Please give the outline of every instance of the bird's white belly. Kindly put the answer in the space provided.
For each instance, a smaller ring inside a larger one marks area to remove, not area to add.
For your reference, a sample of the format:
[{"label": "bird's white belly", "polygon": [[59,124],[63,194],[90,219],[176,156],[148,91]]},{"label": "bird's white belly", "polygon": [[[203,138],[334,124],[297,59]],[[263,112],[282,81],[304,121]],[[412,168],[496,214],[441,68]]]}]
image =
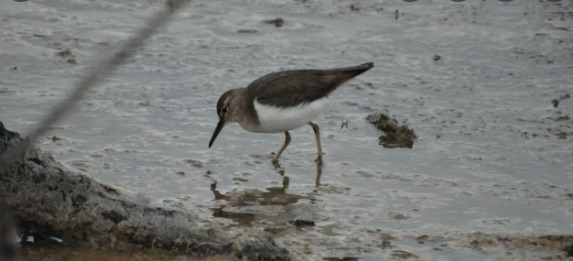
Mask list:
[{"label": "bird's white belly", "polygon": [[265,133],[273,133],[282,132],[300,127],[301,126],[307,124],[311,121],[320,113],[325,110],[330,100],[329,96],[309,103],[293,107],[283,108],[275,107],[259,103],[255,98],[254,107],[256,111],[260,125],[257,128],[249,129],[249,131]]}]

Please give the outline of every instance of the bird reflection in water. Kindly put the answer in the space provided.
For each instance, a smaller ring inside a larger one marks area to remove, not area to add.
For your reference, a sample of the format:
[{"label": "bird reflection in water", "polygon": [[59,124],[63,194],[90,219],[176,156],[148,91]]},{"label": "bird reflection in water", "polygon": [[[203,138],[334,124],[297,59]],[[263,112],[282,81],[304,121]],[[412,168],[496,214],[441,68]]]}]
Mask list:
[{"label": "bird reflection in water", "polygon": [[[273,161],[272,163],[275,170],[282,178],[283,176],[283,188],[286,190],[288,188],[289,182],[289,177],[285,175],[285,171],[278,161]],[[315,186],[318,188],[320,185],[320,181],[322,173],[323,167],[323,161],[321,160],[317,160],[316,163],[316,167]]]},{"label": "bird reflection in water", "polygon": [[[267,187],[265,191],[257,189],[244,189],[231,191],[223,194],[218,190],[216,181],[211,184],[211,191],[213,192],[215,200],[223,200],[225,204],[212,209],[214,217],[230,218],[241,225],[250,225],[252,221],[262,218],[268,220],[272,220],[272,214],[262,216],[264,213],[275,212],[278,216],[282,215],[280,208],[273,208],[273,206],[280,206],[285,207],[296,203],[301,199],[306,199],[311,202],[315,202],[314,195],[316,190],[310,193],[306,196],[298,195],[287,192],[290,181],[289,177],[285,174],[285,170],[277,160],[273,164],[274,169],[282,178],[282,186]],[[323,165],[322,161],[316,161],[316,171],[315,184],[317,190],[320,185],[320,182],[322,173]],[[269,211],[264,210],[265,206]]]}]

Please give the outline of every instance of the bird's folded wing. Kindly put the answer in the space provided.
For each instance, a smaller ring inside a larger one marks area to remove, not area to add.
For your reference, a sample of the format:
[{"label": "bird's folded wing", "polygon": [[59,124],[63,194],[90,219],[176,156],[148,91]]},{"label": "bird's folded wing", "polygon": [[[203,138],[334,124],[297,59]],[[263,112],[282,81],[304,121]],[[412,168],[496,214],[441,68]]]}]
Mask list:
[{"label": "bird's folded wing", "polygon": [[374,66],[370,63],[361,65],[327,70],[297,70],[277,72],[268,74],[252,82],[247,88],[249,95],[257,100],[261,104],[276,106],[285,108],[311,102],[329,95],[333,91],[347,81],[368,70]]}]

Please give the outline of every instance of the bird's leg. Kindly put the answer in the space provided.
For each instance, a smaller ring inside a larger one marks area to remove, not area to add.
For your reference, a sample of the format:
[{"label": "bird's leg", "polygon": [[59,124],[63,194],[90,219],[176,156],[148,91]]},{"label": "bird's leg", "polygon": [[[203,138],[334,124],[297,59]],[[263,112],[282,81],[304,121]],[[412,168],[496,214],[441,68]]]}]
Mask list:
[{"label": "bird's leg", "polygon": [[318,187],[320,186],[321,175],[322,175],[323,164],[322,160],[318,160],[316,161],[317,165],[317,172],[315,182],[315,186]]},{"label": "bird's leg", "polygon": [[291,140],[291,137],[288,131],[285,131],[285,139],[284,143],[277,153],[273,160],[273,162],[277,162],[279,157],[289,144]]},{"label": "bird's leg", "polygon": [[315,134],[316,141],[318,153],[317,163],[319,161],[322,161],[322,153],[320,137],[320,133],[319,126],[311,122],[307,123],[311,126]]}]

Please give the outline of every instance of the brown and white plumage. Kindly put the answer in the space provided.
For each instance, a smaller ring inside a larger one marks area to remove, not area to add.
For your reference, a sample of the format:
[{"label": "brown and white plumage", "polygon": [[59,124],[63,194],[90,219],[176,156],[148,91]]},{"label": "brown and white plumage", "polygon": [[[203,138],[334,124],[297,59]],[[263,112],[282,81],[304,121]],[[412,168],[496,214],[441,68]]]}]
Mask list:
[{"label": "brown and white plumage", "polygon": [[277,154],[275,160],[280,156],[290,141],[290,135],[287,131],[307,124],[311,125],[316,135],[319,157],[321,153],[319,127],[310,121],[325,109],[330,99],[330,94],[344,83],[374,67],[373,63],[366,63],[357,66],[320,70],[292,70],[270,73],[257,79],[244,88],[231,89],[223,94],[219,99],[217,105],[217,113],[219,117],[219,122],[209,143],[210,147],[225,124],[232,122],[237,122],[245,129],[252,132],[271,133],[284,132],[286,136],[285,142]]}]

